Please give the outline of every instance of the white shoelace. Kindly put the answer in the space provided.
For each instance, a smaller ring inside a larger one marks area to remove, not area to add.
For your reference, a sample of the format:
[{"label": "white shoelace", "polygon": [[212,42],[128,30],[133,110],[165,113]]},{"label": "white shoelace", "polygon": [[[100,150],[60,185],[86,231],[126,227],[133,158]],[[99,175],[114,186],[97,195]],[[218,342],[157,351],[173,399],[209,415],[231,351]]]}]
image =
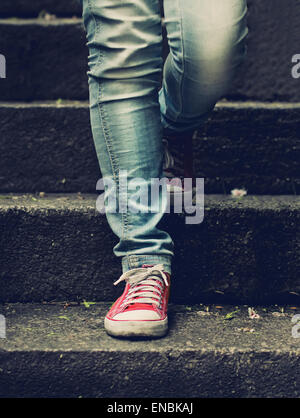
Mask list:
[{"label": "white shoelace", "polygon": [[125,307],[133,303],[145,303],[154,304],[159,307],[161,307],[162,295],[164,284],[167,286],[169,285],[167,277],[163,270],[163,264],[158,264],[152,267],[131,269],[121,275],[119,279],[113,284],[116,285],[125,280],[126,282],[130,284],[130,289],[121,306],[121,307]]},{"label": "white shoelace", "polygon": [[168,144],[168,140],[164,138],[163,137],[164,151],[164,163],[163,168],[166,170],[174,167],[174,158],[169,149]]}]

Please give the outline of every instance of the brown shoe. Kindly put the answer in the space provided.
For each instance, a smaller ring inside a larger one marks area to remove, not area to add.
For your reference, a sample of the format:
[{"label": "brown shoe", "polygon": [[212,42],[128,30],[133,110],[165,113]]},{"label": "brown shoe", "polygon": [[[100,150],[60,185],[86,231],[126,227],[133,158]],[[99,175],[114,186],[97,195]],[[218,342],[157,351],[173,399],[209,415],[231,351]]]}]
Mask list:
[{"label": "brown shoe", "polygon": [[163,140],[165,150],[164,168],[163,166],[164,176],[170,180],[179,178],[178,185],[173,181],[174,184],[168,188],[171,193],[182,192],[184,191],[183,185],[184,187],[183,178],[191,178],[193,187],[195,186],[195,180],[193,158],[193,140],[195,132],[184,134],[176,136],[164,135]]}]

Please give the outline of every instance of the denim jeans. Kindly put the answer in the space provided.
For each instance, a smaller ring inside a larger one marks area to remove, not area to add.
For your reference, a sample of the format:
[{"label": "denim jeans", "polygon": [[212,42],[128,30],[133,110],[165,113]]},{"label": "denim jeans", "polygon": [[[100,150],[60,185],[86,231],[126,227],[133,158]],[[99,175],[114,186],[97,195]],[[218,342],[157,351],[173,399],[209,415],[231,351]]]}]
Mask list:
[{"label": "denim jeans", "polygon": [[[87,35],[87,44],[89,49],[88,72],[91,124],[96,151],[103,178],[113,179],[119,189],[121,171],[126,170],[128,182],[138,177],[144,179],[150,187],[152,178],[162,178],[163,156],[162,129],[169,134],[182,134],[200,129],[217,102],[228,90],[236,70],[243,59],[246,51],[245,40],[248,31],[246,21],[247,7],[246,0],[164,0],[164,17],[170,52],[164,64],[162,57],[162,23],[159,0],[82,0],[84,23]],[[106,213],[108,224],[120,240],[113,250],[115,255],[122,258],[122,272],[148,264],[164,263],[165,271],[171,273],[171,261],[174,254],[174,243],[167,232],[160,230],[157,226],[165,211],[167,199],[166,192],[163,188],[159,196],[161,210],[154,213],[145,210],[138,213],[126,212]],[[134,192],[127,189],[127,199]]]}]

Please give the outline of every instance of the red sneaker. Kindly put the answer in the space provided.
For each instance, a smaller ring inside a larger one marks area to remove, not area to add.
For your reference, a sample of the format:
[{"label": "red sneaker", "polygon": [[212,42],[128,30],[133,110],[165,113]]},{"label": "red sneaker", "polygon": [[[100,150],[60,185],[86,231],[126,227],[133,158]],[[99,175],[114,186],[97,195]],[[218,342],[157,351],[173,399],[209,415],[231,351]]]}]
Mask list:
[{"label": "red sneaker", "polygon": [[116,285],[125,279],[126,285],[123,293],[113,305],[107,314],[104,321],[104,326],[108,334],[119,337],[130,337],[134,336],[151,337],[155,337],[164,336],[168,330],[168,325],[167,308],[169,296],[170,282],[170,275],[163,271],[163,264],[154,265],[144,265],[140,268],[133,269],[123,273],[119,279],[113,284]]}]

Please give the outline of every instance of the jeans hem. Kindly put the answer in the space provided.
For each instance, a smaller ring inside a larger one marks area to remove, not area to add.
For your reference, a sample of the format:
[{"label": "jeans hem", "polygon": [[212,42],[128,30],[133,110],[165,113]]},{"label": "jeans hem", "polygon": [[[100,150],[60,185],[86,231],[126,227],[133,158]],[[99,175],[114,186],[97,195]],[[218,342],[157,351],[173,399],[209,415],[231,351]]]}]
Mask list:
[{"label": "jeans hem", "polygon": [[138,268],[142,267],[143,264],[155,265],[156,264],[163,264],[164,266],[164,271],[170,274],[171,274],[171,266],[172,256],[164,255],[153,255],[149,254],[147,255],[132,255],[124,256],[122,259],[122,269],[123,273],[134,268]]}]

